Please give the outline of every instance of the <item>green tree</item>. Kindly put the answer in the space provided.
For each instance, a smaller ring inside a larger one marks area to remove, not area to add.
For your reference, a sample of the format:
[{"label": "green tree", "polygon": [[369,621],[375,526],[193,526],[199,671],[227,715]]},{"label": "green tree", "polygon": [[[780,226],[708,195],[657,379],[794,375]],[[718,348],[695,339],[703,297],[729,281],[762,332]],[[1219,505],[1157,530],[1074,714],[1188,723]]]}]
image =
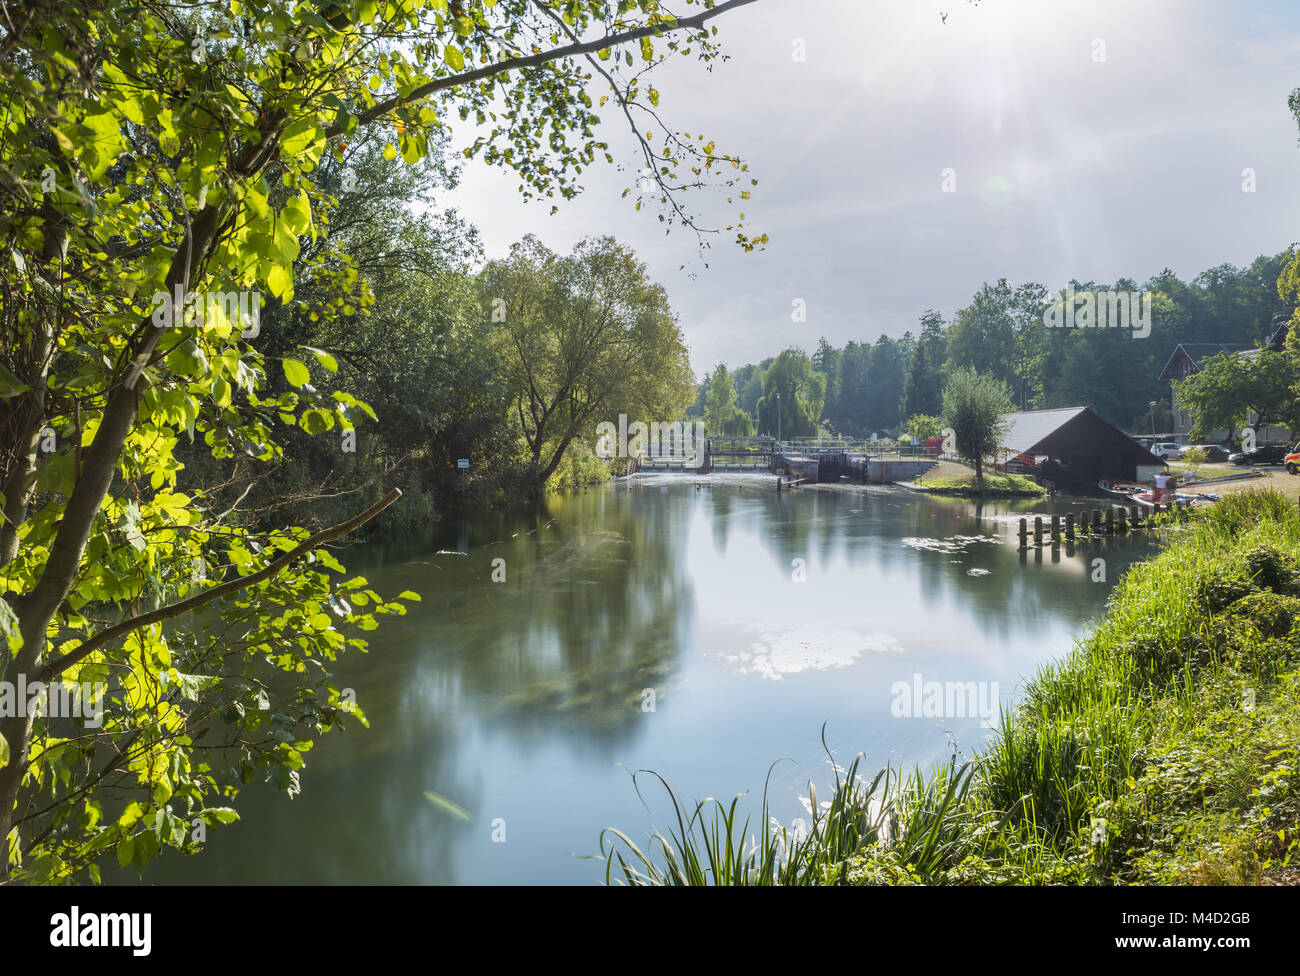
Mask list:
[{"label": "green tree", "polygon": [[752,421],[749,415],[740,409],[737,403],[738,397],[732,380],[724,364],[719,363],[709,378],[704,415],[706,432],[710,435],[749,436],[753,429]]},{"label": "green tree", "polygon": [[826,392],[823,405],[823,419],[833,420],[839,416],[840,362],[841,354],[822,337],[818,343],[818,347],[812,358],[814,368],[826,377]]},{"label": "green tree", "polygon": [[1016,351],[1015,294],[1006,279],[1000,279],[995,285],[984,284],[967,307],[960,310],[955,321],[948,330],[947,365],[950,371],[967,369],[1007,382],[1013,379],[1017,355]]},{"label": "green tree", "polygon": [[912,435],[915,441],[923,441],[939,435],[943,429],[940,417],[933,415],[917,414],[910,417],[904,422],[903,430]]},{"label": "green tree", "polygon": [[763,395],[757,405],[758,429],[766,435],[779,435],[783,438],[816,436],[821,415],[826,381],[824,375],[815,371],[806,354],[796,349],[789,349],[781,353],[767,370],[764,377]]},{"label": "green tree", "polygon": [[944,382],[944,365],[947,343],[942,316],[930,308],[921,317],[921,330],[905,377],[900,412],[902,416],[909,417],[919,414],[938,414],[942,408],[942,393]]},{"label": "green tree", "polygon": [[1284,354],[1264,350],[1251,355],[1222,353],[1204,360],[1199,371],[1177,382],[1175,388],[1178,403],[1192,415],[1193,422],[1190,434],[1195,440],[1204,437],[1210,430],[1225,429],[1232,431],[1248,421],[1259,427],[1279,423],[1290,425],[1296,422],[1296,371],[1292,360]]},{"label": "green tree", "polygon": [[575,438],[594,439],[596,426],[624,414],[647,423],[676,421],[695,397],[686,347],[663,288],[651,281],[633,253],[609,237],[581,241],[571,256],[559,257],[531,236],[514,246],[508,260],[489,262],[478,278],[483,320],[496,326],[498,356],[506,365],[513,414],[526,447],[532,490],[539,494]]},{"label": "green tree", "polygon": [[[753,0],[727,0],[675,19],[652,4],[534,0],[260,2],[167,9],[94,0],[43,0],[6,21],[0,44],[0,84],[6,109],[0,146],[0,457],[3,679],[108,686],[93,730],[29,711],[0,717],[0,836],[8,843],[3,875],[32,883],[90,874],[101,855],[141,869],[164,846],[187,848],[194,819],[216,826],[238,817],[231,804],[241,785],[261,777],[293,795],[314,736],[362,712],[330,682],[329,664],[381,616],[405,611],[344,571],[326,547],[396,501],[396,492],[332,528],[250,530],[235,507],[215,504],[216,486],[182,484],[181,439],[202,444],[231,470],[282,459],[281,433],[292,425],[312,435],[349,430],[374,411],[348,391],[325,392],[318,385],[338,370],[337,356],[317,347],[267,354],[257,345],[261,306],[297,302],[309,317],[348,317],[366,302],[354,268],[335,253],[296,265],[304,245],[328,226],[339,200],[320,177],[324,162],[370,132],[384,132],[384,157],[414,164],[439,147],[454,118],[478,124],[464,155],[517,171],[524,197],[573,197],[583,168],[609,155],[589,87],[599,74],[621,115],[633,121],[651,187],[634,205],[658,207],[660,221],[694,225],[678,194],[704,170],[748,194],[745,166],[706,142],[663,130],[649,147],[663,109],[645,71],[675,52],[710,61],[719,54],[709,20]],[[734,239],[745,250],[762,244],[741,223]],[[268,388],[270,374],[283,377],[283,393]]]},{"label": "green tree", "polygon": [[897,426],[903,393],[906,364],[905,344],[882,334],[872,348],[866,379],[866,400],[868,407],[865,426],[874,431]]},{"label": "green tree", "polygon": [[985,459],[993,456],[1000,446],[1005,429],[1003,415],[1012,411],[1014,406],[1009,389],[1001,380],[966,369],[958,369],[953,372],[944,391],[943,422],[954,431],[957,454],[974,464],[977,482],[982,481],[982,467]]}]

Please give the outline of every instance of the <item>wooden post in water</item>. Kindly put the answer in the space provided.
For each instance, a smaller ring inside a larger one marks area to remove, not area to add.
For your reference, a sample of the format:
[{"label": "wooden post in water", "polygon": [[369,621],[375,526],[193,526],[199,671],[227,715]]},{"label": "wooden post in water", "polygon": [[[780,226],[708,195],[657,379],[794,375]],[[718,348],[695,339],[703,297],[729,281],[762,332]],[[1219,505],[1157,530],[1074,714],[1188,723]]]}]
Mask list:
[{"label": "wooden post in water", "polygon": [[1105,514],[1105,531],[1107,535],[1114,535],[1114,513],[1113,508],[1108,508]]},{"label": "wooden post in water", "polygon": [[1139,513],[1139,508],[1136,504],[1130,507],[1129,514],[1132,528],[1136,529],[1140,528],[1142,523]]},{"label": "wooden post in water", "polygon": [[1019,538],[1019,549],[1026,549],[1028,544],[1027,539],[1027,519],[1023,517],[1019,520],[1018,536]]},{"label": "wooden post in water", "polygon": [[1060,539],[1060,516],[1054,513],[1051,518],[1051,541],[1054,546],[1059,545]]},{"label": "wooden post in water", "polygon": [[1072,512],[1066,514],[1066,537],[1067,543],[1072,544],[1075,540],[1075,514]]},{"label": "wooden post in water", "polygon": [[1035,546],[1041,546],[1042,542],[1043,522],[1041,516],[1035,516],[1034,521],[1034,536]]}]

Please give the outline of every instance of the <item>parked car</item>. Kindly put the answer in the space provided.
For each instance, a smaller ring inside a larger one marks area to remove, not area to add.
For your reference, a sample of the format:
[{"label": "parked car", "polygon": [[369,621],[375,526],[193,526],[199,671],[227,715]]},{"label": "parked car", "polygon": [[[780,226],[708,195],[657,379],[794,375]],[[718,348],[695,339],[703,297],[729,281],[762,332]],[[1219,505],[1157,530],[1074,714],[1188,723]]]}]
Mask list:
[{"label": "parked car", "polygon": [[1181,459],[1183,456],[1183,451],[1175,442],[1163,442],[1155,445],[1151,449],[1151,453],[1157,457],[1167,461]]},{"label": "parked car", "polygon": [[1252,452],[1237,453],[1230,456],[1229,461],[1234,464],[1240,466],[1264,464],[1269,465],[1283,464],[1292,452],[1292,447],[1285,444],[1264,444],[1258,446],[1256,450]]},{"label": "parked car", "polygon": [[[1300,473],[1300,450],[1296,450],[1286,455],[1283,462],[1289,474],[1294,475]],[[1300,444],[1297,444],[1295,448],[1300,449]]]},{"label": "parked car", "polygon": [[1206,462],[1223,462],[1228,460],[1231,455],[1228,450],[1219,445],[1213,444],[1199,444],[1188,447],[1185,451],[1196,450],[1204,451]]}]

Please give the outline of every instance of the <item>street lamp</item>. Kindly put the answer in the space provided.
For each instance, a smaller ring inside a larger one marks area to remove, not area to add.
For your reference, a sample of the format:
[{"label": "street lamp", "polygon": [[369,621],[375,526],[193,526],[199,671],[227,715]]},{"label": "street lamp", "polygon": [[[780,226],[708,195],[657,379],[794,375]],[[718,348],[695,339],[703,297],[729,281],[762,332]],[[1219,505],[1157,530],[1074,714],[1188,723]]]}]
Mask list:
[{"label": "street lamp", "polygon": [[779,391],[776,395],[778,406],[778,436],[777,438],[778,446],[781,441],[781,397]]},{"label": "street lamp", "polygon": [[1154,417],[1154,411],[1157,405],[1157,401],[1150,401],[1149,404],[1151,415],[1152,434],[1153,438],[1156,436]]}]

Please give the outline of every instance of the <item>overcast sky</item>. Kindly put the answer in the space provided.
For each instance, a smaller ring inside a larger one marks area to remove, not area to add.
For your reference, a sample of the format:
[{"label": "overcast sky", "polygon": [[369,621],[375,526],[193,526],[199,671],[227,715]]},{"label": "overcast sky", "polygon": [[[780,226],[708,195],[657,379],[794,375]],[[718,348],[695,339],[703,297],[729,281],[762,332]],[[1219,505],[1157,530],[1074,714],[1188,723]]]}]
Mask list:
[{"label": "overcast sky", "polygon": [[[721,233],[702,259],[689,229],[666,234],[651,210],[638,213],[620,196],[629,176],[603,165],[589,171],[584,194],[550,217],[548,203],[523,203],[512,176],[471,162],[450,202],[479,227],[490,258],[530,231],[561,252],[586,235],[611,234],[634,248],[670,293],[698,375],[722,361],[733,367],[799,346],[811,353],[822,334],[836,346],[911,331],[928,306],[950,318],[986,280],[1037,281],[1056,289],[1070,280],[1145,279],[1169,266],[1185,280],[1218,263],[1242,264],[1300,239],[1300,148],[1285,98],[1300,82],[1300,5],[1286,2],[1188,2],[1137,0],[859,0],[760,0],[715,21],[730,60],[707,71],[682,57],[655,72],[663,116],[678,128],[715,138],[720,150],[742,155],[760,182],[746,208],[747,231],[771,235],[765,252],[745,254]],[[603,133],[620,157],[635,164],[631,141],[609,111]],[[712,197],[685,197],[708,217],[735,214]],[[807,302],[807,322],[791,322],[791,302]],[[944,169],[955,169],[956,192],[942,192]],[[1255,170],[1256,192],[1241,190],[1246,167]],[[807,60],[795,61],[796,40],[803,42]]]}]

